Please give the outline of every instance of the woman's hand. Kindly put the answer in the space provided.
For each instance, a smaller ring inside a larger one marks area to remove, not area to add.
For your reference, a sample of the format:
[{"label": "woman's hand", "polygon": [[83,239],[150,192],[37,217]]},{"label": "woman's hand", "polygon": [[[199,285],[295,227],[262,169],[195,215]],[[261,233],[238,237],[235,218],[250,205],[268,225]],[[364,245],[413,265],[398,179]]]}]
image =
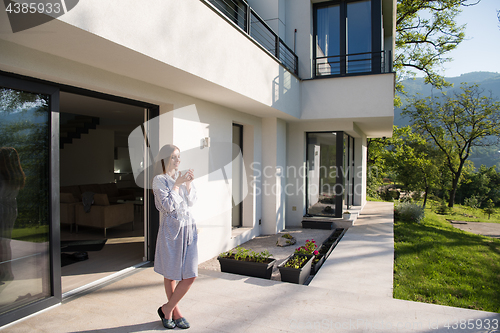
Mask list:
[{"label": "woman's hand", "polygon": [[186,186],[189,193],[191,187],[191,183],[194,179],[194,171],[193,169],[189,169],[184,175],[181,174],[176,180],[174,186],[174,187],[178,187],[184,183],[186,183]]}]

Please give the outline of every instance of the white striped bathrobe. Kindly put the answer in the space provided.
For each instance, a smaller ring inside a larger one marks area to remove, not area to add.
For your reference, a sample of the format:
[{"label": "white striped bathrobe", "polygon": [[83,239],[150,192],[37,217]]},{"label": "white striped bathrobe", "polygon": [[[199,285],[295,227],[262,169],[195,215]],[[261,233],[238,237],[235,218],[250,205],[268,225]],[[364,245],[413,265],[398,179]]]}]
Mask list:
[{"label": "white striped bathrobe", "polygon": [[179,188],[179,193],[172,191],[175,180],[167,174],[162,174],[154,177],[152,185],[155,199],[155,204],[160,213],[160,221],[155,254],[154,271],[164,276],[165,278],[178,281],[189,278],[196,277],[198,272],[197,232],[195,222],[191,215],[189,209],[196,201],[196,190],[192,182],[189,194],[184,183]]}]

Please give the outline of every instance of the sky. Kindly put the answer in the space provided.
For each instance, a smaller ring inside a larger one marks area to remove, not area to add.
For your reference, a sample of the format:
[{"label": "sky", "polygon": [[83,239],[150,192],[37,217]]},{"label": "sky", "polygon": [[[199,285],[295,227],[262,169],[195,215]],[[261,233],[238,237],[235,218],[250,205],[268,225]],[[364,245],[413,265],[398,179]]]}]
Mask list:
[{"label": "sky", "polygon": [[469,7],[465,7],[457,19],[460,25],[466,24],[466,39],[454,50],[447,56],[454,59],[444,65],[444,76],[449,77],[459,76],[462,74],[477,71],[500,72],[500,23],[497,17],[497,10],[500,10],[500,0],[482,0],[479,4]]}]

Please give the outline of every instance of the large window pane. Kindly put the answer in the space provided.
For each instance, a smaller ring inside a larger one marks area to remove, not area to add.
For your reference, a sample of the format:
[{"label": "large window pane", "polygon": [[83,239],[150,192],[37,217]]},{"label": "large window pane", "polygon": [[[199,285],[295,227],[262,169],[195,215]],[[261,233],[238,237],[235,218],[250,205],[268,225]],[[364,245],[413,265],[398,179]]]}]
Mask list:
[{"label": "large window pane", "polygon": [[347,63],[347,73],[360,72],[371,72],[371,66],[371,4],[370,0],[360,1],[347,3],[347,7],[346,11],[347,15],[347,37],[346,54],[357,54],[349,57]]},{"label": "large window pane", "polygon": [[0,314],[50,296],[49,214],[49,96],[10,89],[0,88],[0,233]]},{"label": "large window pane", "polygon": [[326,7],[318,8],[316,13],[317,17],[316,26],[316,47],[317,69],[320,75],[325,75],[340,74],[340,47],[341,43],[340,38],[341,31],[340,26],[341,22],[340,15],[340,5],[334,5]]},{"label": "large window pane", "polygon": [[307,214],[315,216],[335,216],[335,211],[336,185],[338,168],[336,164],[337,160],[337,153],[336,149],[337,135],[334,131],[327,133],[308,133],[307,138],[307,185],[307,199],[308,205]]}]

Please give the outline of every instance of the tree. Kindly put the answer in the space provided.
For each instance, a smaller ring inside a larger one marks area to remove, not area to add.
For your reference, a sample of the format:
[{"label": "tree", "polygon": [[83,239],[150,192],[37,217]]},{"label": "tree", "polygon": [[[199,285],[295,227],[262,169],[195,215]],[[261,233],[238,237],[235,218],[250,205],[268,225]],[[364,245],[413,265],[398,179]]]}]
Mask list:
[{"label": "tree", "polygon": [[436,183],[439,172],[439,160],[440,151],[436,151],[435,147],[429,144],[424,137],[412,131],[411,127],[409,126],[399,128],[394,125],[394,133],[392,139],[392,145],[386,152],[386,158],[387,164],[395,174],[398,182],[403,184],[405,190],[409,191],[424,192],[424,198],[422,207],[425,208],[430,190]]},{"label": "tree", "polygon": [[448,207],[453,207],[456,192],[464,167],[473,147],[492,145],[499,141],[496,136],[500,135],[500,103],[494,101],[492,97],[484,96],[482,91],[477,84],[469,85],[464,83],[461,87],[461,92],[456,92],[448,97],[444,92],[441,97],[430,97],[423,99],[411,98],[408,106],[403,109],[402,116],[409,116],[411,124],[423,134],[427,136],[429,141],[434,143],[444,154],[445,158],[444,162],[452,175],[452,184],[449,197]]},{"label": "tree", "polygon": [[[414,76],[414,69],[426,75],[425,81],[437,87],[450,86],[438,72],[444,63],[452,60],[445,56],[463,41],[465,26],[459,26],[455,21],[457,15],[461,12],[463,7],[475,5],[481,0],[398,0],[397,7],[396,30],[396,50],[394,62],[394,68],[398,73],[398,82],[409,75]],[[397,90],[402,91],[403,86],[397,85]]]}]

